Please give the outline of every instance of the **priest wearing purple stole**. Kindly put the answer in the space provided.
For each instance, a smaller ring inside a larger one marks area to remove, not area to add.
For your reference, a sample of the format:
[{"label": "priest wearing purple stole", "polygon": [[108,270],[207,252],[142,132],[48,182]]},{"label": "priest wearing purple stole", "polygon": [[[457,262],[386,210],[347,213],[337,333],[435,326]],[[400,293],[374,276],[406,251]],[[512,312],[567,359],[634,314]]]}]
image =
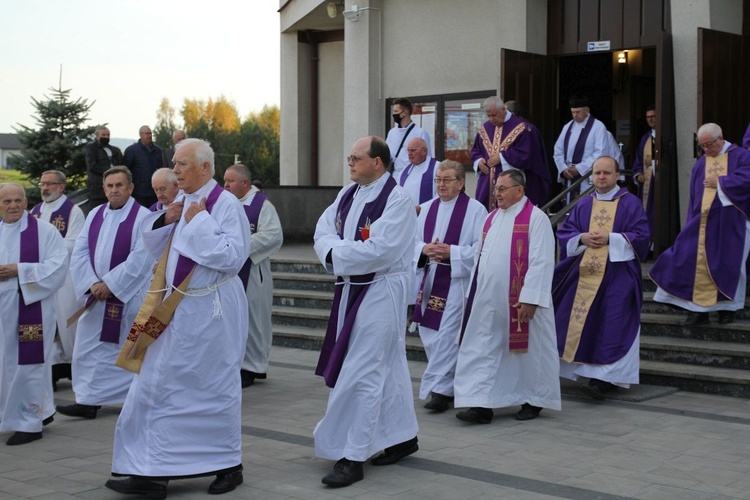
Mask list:
[{"label": "priest wearing purple stole", "polygon": [[692,326],[709,322],[708,312],[717,311],[719,324],[733,323],[735,312],[744,308],[746,289],[746,263],[750,244],[750,151],[724,140],[721,129],[717,124],[709,123],[698,128],[697,140],[704,153],[693,167],[690,182],[690,195],[687,220],[673,246],[659,256],[649,274],[658,287],[654,297],[656,301],[675,305],[689,311],[685,325]]},{"label": "priest wearing purple stole", "polygon": [[439,197],[424,204],[418,220],[417,241],[415,248],[415,266],[418,270],[420,287],[413,319],[414,323],[419,325],[419,332],[429,361],[422,377],[419,398],[424,399],[431,398],[423,407],[436,412],[442,412],[448,410],[454,395],[453,383],[458,353],[457,339],[460,331],[462,315],[477,247],[487,212],[483,205],[465,194],[465,168],[456,161],[444,160],[438,168],[436,181]]},{"label": "priest wearing purple stole", "polygon": [[330,390],[326,414],[314,430],[316,456],[337,461],[332,471],[321,480],[330,487],[343,487],[363,479],[363,463],[377,452],[385,450],[371,460],[372,465],[390,465],[417,451],[417,424],[410,377],[405,354],[406,310],[411,278],[417,220],[412,200],[387,171],[390,159],[388,145],[380,138],[371,136],[360,139],[355,143],[347,160],[353,184],[343,188],[334,203],[326,209],[317,223],[314,249],[326,269],[338,277],[332,310],[316,373],[323,376]]},{"label": "priest wearing purple stole", "polygon": [[152,212],[166,209],[175,199],[179,190],[176,177],[172,168],[163,167],[156,170],[152,176],[151,184],[158,201],[149,207]]},{"label": "priest wearing purple stole", "polygon": [[526,195],[535,205],[542,206],[547,202],[551,183],[544,146],[541,141],[541,135],[535,132],[533,125],[508,110],[501,99],[492,95],[483,102],[484,110],[489,120],[483,124],[476,136],[471,152],[473,167],[477,173],[476,200],[492,211],[496,206],[494,191],[495,182],[501,172],[516,168],[523,171],[527,188]]},{"label": "priest wearing purple stole", "polygon": [[394,174],[400,184],[408,193],[412,199],[418,214],[421,205],[433,199],[436,195],[436,189],[435,182],[437,167],[440,163],[429,155],[427,143],[422,138],[415,138],[408,142],[407,151],[409,162],[405,169],[400,172]]},{"label": "priest wearing purple stole", "polygon": [[634,180],[639,184],[639,196],[642,202],[642,206],[646,212],[650,227],[651,234],[653,235],[654,225],[654,201],[656,170],[656,129],[657,119],[655,106],[651,105],[646,110],[646,120],[650,128],[648,132],[642,137],[636,151],[635,159],[633,166]]},{"label": "priest wearing purple stole", "polygon": [[248,258],[239,273],[246,291],[249,314],[249,327],[247,344],[240,374],[243,388],[253,385],[256,379],[267,379],[268,361],[273,339],[272,330],[273,283],[270,257],[280,249],[283,243],[283,233],[279,217],[273,204],[252,184],[250,171],[245,165],[236,164],[227,168],[224,175],[224,188],[237,197],[243,206],[252,234]]},{"label": "priest wearing purple stole", "polygon": [[[236,197],[222,188],[213,178],[215,173],[214,153],[208,142],[188,137],[175,146],[174,169],[181,191],[166,211],[149,213],[141,226],[144,245],[152,256],[159,258],[153,282],[117,363],[137,371],[115,427],[112,467],[112,475],[130,477],[108,480],[105,486],[121,493],[146,495],[150,498],[166,498],[168,480],[192,477],[216,476],[207,489],[209,494],[222,494],[233,490],[242,483],[242,395],[239,373],[247,339],[248,325],[247,298],[238,274],[249,254],[251,234],[247,218]],[[147,346],[142,356],[127,357],[126,347]],[[137,361],[135,366],[120,361]]]},{"label": "priest wearing purple stole", "polygon": [[[50,170],[42,173],[39,185],[42,201],[31,210],[31,215],[52,224],[57,228],[64,240],[69,255],[71,254],[77,238],[83,228],[85,221],[85,216],[80,208],[65,196],[66,177],[62,172],[55,170]],[[65,282],[58,292],[56,298],[57,332],[54,344],[52,358],[53,389],[56,389],[56,381],[61,378],[71,378],[71,367],[76,329],[76,323],[69,325],[67,319],[84,304],[76,298],[71,273],[68,271]]]},{"label": "priest wearing purple stole", "polygon": [[580,376],[590,378],[584,390],[595,399],[604,399],[605,393],[618,387],[626,388],[639,382],[639,341],[642,295],[641,264],[648,252],[650,233],[645,211],[637,197],[616,184],[620,174],[619,166],[613,158],[604,156],[594,161],[592,178],[596,191],[579,202],[557,232],[561,259],[555,270],[553,285],[553,293],[561,377],[576,380]]},{"label": "priest wearing purple stole", "polygon": [[119,404],[125,400],[133,375],[113,365],[146,293],[154,261],[143,248],[140,236],[140,223],[149,212],[131,197],[133,186],[130,171],[125,166],[115,166],[103,173],[104,192],[109,202],[94,209],[88,214],[84,227],[76,241],[71,257],[71,270],[77,298],[85,304],[80,311],[72,364],[73,388],[76,398],[75,404],[56,407],[57,411],[66,416],[94,419],[101,405]]},{"label": "priest wearing purple stole", "polygon": [[478,250],[463,323],[454,386],[456,407],[470,407],[456,414],[457,419],[474,423],[489,424],[493,418],[493,408],[521,405],[521,410],[516,413],[516,420],[530,420],[538,417],[543,408],[559,410],[561,406],[558,361],[554,328],[551,287],[554,264],[554,239],[549,217],[526,198],[522,172],[514,170],[502,172],[496,182],[497,209],[487,216],[482,231],[482,240]]},{"label": "priest wearing purple stole", "polygon": [[0,337],[2,344],[0,350],[0,432],[14,431],[5,444],[10,445],[22,445],[42,438],[42,427],[52,421],[54,412],[51,373],[51,358],[56,326],[55,295],[65,280],[68,265],[68,254],[61,236],[55,227],[26,213],[27,200],[23,189],[19,184],[0,184],[0,240]]}]

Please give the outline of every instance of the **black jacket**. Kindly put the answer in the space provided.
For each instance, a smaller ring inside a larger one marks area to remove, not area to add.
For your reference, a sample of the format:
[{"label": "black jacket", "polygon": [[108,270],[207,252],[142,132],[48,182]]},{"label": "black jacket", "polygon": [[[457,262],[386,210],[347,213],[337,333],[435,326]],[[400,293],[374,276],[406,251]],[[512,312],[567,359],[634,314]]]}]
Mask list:
[{"label": "black jacket", "polygon": [[113,166],[123,165],[123,156],[121,150],[111,144],[107,146],[111,151],[112,154],[111,161],[103,146],[97,140],[86,145],[85,150],[85,159],[87,170],[87,186],[89,190],[89,198],[97,200],[106,199],[103,189],[103,173]]}]

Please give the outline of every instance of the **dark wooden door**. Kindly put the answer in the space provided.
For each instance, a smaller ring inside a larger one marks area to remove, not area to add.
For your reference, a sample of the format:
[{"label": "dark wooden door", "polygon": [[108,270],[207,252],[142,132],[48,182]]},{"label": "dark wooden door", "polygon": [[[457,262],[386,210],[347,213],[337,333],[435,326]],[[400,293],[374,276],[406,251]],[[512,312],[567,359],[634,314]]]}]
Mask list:
[{"label": "dark wooden door", "polygon": [[656,131],[657,147],[656,151],[657,171],[654,222],[654,252],[656,256],[671,246],[680,229],[678,178],[676,136],[673,58],[671,36],[670,32],[662,31],[657,51],[656,86],[656,111],[658,117]]}]

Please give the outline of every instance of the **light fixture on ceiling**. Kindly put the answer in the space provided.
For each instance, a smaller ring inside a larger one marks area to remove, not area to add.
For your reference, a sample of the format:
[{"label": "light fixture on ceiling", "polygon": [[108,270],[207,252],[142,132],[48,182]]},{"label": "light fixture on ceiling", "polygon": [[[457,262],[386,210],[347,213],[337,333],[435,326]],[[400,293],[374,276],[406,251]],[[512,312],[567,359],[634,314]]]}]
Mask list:
[{"label": "light fixture on ceiling", "polygon": [[621,64],[627,64],[628,60],[627,50],[618,54],[618,63]]},{"label": "light fixture on ceiling", "polygon": [[338,7],[336,3],[334,2],[329,2],[327,5],[327,13],[329,18],[334,19],[337,17],[338,13]]}]

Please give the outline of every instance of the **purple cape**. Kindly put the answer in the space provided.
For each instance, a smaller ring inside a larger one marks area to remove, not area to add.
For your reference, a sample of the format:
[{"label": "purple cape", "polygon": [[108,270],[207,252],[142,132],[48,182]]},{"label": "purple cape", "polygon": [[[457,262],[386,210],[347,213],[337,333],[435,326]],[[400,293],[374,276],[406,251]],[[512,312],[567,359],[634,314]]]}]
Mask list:
[{"label": "purple cape", "polygon": [[[750,213],[750,152],[733,144],[728,150],[727,175],[719,178],[720,186],[733,205],[723,207],[717,194],[710,208],[706,226],[705,247],[709,271],[718,289],[718,301],[733,301],[739,281],[741,268],[745,263],[743,252],[746,233],[745,225]],[[691,176],[687,222],[671,247],[661,254],[652,267],[649,273],[653,281],[666,292],[683,300],[692,301],[697,257],[697,251],[701,217],[701,205],[704,186],[706,157],[702,156],[694,165]]]},{"label": "purple cape", "polygon": [[[644,173],[644,162],[643,151],[646,143],[651,134],[650,129],[641,139],[636,150],[635,160],[633,166],[634,177]],[[650,191],[649,189],[646,212],[649,222],[652,235],[654,231],[653,221],[654,215],[654,200],[655,186],[654,182],[655,178],[655,170],[652,168]],[[639,196],[642,201],[643,199],[643,184],[638,184]]]},{"label": "purple cape", "polygon": [[743,137],[742,146],[742,147],[746,149],[750,149],[750,123],[747,128]]},{"label": "purple cape", "polygon": [[[527,128],[514,140],[509,149],[502,153],[503,157],[514,167],[523,170],[526,176],[526,195],[536,206],[541,206],[547,202],[551,183],[551,177],[548,169],[546,153],[540,132],[530,123],[523,120],[514,114],[503,126],[502,139],[520,124],[525,123]],[[486,207],[489,207],[489,182],[488,175],[478,172],[475,198]],[[481,158],[489,159],[490,154],[485,148],[480,135],[477,134],[471,153],[472,163]],[[482,124],[490,140],[494,137],[496,127],[488,121]],[[500,173],[500,169],[496,167],[493,185]]]},{"label": "purple cape", "polygon": [[[642,298],[642,286],[640,262],[644,259],[648,251],[650,236],[647,218],[639,199],[622,187],[614,198],[620,198],[614,222],[613,232],[623,234],[634,248],[637,259],[623,262],[613,262],[608,259],[604,277],[588,313],[574,362],[593,364],[609,364],[622,359],[631,347],[639,329]],[[581,201],[557,231],[562,259],[555,269],[553,280],[553,298],[559,354],[562,358],[565,347],[570,319],[579,279],[579,267],[583,254],[566,258],[566,247],[569,240],[581,233],[588,232],[594,195],[592,194]]]}]

